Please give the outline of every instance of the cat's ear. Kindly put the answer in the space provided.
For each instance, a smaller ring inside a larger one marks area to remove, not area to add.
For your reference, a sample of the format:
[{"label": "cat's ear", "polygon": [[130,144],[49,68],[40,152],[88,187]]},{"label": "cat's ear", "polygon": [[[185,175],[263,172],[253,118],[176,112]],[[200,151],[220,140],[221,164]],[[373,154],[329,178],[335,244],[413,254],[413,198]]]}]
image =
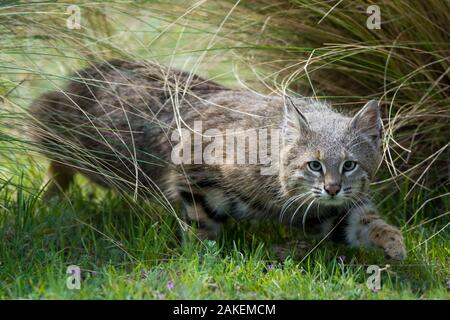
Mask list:
[{"label": "cat's ear", "polygon": [[381,137],[382,125],[381,114],[379,104],[377,100],[372,100],[367,102],[365,106],[354,116],[350,123],[350,129],[354,132],[358,134],[364,134],[370,138],[378,145],[380,141]]},{"label": "cat's ear", "polygon": [[295,104],[290,97],[286,96],[284,98],[284,111],[283,130],[285,137],[291,138],[298,137],[302,134],[304,134],[309,131],[309,125],[307,120],[300,110]]}]

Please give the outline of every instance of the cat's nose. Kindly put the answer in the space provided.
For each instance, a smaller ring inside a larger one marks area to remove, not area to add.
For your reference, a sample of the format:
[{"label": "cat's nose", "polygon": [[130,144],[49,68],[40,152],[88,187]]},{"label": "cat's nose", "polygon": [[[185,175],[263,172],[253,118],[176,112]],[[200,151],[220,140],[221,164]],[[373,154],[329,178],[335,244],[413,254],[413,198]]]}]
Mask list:
[{"label": "cat's nose", "polygon": [[327,184],[324,189],[329,195],[334,196],[340,192],[341,186],[338,184]]}]

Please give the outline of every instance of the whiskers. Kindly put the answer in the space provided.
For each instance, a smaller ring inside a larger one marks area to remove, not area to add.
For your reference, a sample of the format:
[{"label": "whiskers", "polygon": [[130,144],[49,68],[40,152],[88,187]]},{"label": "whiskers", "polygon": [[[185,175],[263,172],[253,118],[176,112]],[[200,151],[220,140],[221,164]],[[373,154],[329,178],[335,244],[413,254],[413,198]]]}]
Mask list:
[{"label": "whiskers", "polygon": [[317,187],[311,187],[312,191],[312,193],[320,197],[322,193],[322,189],[321,189]]},{"label": "whiskers", "polygon": [[316,200],[318,198],[314,198],[310,203],[306,209],[303,215],[302,222],[303,232],[306,237],[306,235],[305,224],[307,216],[309,210]]},{"label": "whiskers", "polygon": [[364,192],[360,191],[355,191],[357,192],[351,192],[351,194],[345,199],[348,199],[348,204],[350,204],[350,206],[347,206],[347,210],[349,210],[351,208],[360,208],[362,207],[364,203],[366,203],[368,198],[370,198],[372,197],[368,194]]},{"label": "whiskers", "polygon": [[343,193],[344,195],[348,195],[352,193],[353,188],[351,187],[347,187],[343,188]]},{"label": "whiskers", "polygon": [[[313,211],[313,217],[320,220],[321,215],[323,210],[328,213],[332,209],[326,207],[335,207],[340,212],[360,207],[365,203],[370,196],[369,194],[358,190],[351,186],[343,188],[340,195],[333,200],[323,196],[322,188],[310,186],[308,191],[294,195],[288,198],[282,207],[279,221],[283,222],[285,216],[289,211],[290,221],[289,225],[292,228],[300,211],[301,213],[301,222],[304,235],[306,235],[306,223],[310,212]],[[324,205],[320,211],[322,205]]]},{"label": "whiskers", "polygon": [[307,205],[302,217],[302,221],[303,231],[305,235],[306,233],[305,228],[307,216],[310,210],[314,203],[318,203],[317,199],[320,197],[321,192],[320,188],[312,187],[311,190],[293,196],[288,199],[283,206],[281,210],[280,217],[280,222],[282,222],[285,215],[288,210],[295,204],[295,209],[290,219],[290,228],[293,224],[298,212],[306,205]]},{"label": "whiskers", "polygon": [[294,203],[303,199],[306,197],[311,195],[311,193],[310,191],[306,191],[308,192],[301,193],[293,196],[288,199],[283,206],[280,213],[280,220],[279,218],[280,223],[282,222],[285,214]]}]

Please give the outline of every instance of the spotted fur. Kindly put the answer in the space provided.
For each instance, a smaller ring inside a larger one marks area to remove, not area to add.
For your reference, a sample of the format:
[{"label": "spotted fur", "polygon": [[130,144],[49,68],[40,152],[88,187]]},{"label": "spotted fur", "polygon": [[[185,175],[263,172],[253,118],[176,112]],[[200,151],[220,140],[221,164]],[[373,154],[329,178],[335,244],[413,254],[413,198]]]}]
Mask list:
[{"label": "spotted fur", "polygon": [[[369,185],[380,159],[380,111],[376,102],[370,102],[352,118],[332,110],[326,103],[310,99],[269,96],[241,90],[232,90],[200,77],[147,62],[134,62],[115,60],[94,65],[79,72],[64,90],[46,93],[34,102],[30,110],[29,132],[38,147],[51,161],[49,173],[51,179],[46,195],[47,199],[68,188],[75,172],[83,174],[96,183],[118,190],[180,203],[185,221],[197,224],[201,238],[215,238],[219,232],[222,222],[228,219],[259,219],[267,217],[302,227],[306,234],[315,229],[320,230],[322,235],[356,246],[364,245],[382,248],[389,258],[402,259],[406,256],[401,232],[382,221],[368,197]],[[262,164],[174,164],[171,157],[174,144],[171,138],[172,132],[185,128],[193,129],[195,121],[201,121],[203,130],[218,128],[223,132],[228,128],[256,128],[277,129],[281,131],[279,173],[274,175],[261,175]],[[343,165],[349,159],[358,165],[350,172],[343,172]],[[311,170],[313,160],[321,165],[321,172]]]}]

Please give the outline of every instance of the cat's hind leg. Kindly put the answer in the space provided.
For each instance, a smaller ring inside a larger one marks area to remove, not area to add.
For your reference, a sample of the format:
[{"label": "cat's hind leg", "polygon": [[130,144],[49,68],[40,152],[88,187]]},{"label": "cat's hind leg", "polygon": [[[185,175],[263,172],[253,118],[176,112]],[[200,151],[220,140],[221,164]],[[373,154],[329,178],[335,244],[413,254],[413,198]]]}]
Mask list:
[{"label": "cat's hind leg", "polygon": [[72,182],[75,174],[75,169],[71,168],[66,165],[53,161],[49,165],[47,176],[47,186],[43,198],[46,202],[47,201],[56,196],[63,194],[68,188]]}]

